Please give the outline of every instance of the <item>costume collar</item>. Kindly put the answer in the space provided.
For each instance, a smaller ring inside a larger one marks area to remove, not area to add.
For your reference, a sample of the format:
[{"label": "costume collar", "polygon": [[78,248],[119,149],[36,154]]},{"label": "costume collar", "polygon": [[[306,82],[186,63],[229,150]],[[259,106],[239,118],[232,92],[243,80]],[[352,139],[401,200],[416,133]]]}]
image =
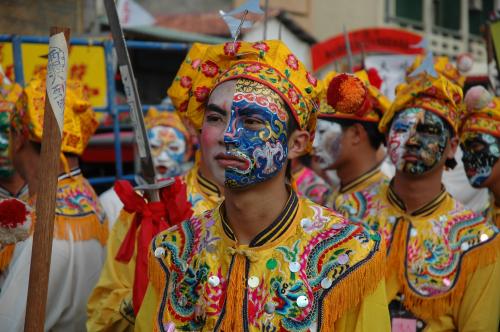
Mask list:
[{"label": "costume collar", "polygon": [[[418,209],[409,214],[411,216],[428,216],[435,212],[445,200],[449,195],[445,190],[444,186],[441,186],[441,191],[436,197],[426,204]],[[387,193],[387,197],[390,203],[398,207],[403,211],[407,211],[406,207],[403,201],[396,194],[393,189],[393,181],[392,179],[388,187]]]},{"label": "costume collar", "polygon": [[[257,247],[273,241],[282,236],[290,227],[297,213],[299,206],[299,201],[296,193],[292,190],[290,190],[290,194],[287,202],[284,208],[278,217],[264,230],[260,233],[250,242],[249,247]],[[226,219],[224,202],[220,207],[220,214],[222,222],[222,227],[225,233],[231,240],[236,241],[236,238],[229,224]]]},{"label": "costume collar", "polygon": [[208,197],[213,196],[215,196],[219,198],[222,196],[218,186],[203,176],[199,170],[196,174],[196,179],[199,185],[199,187],[202,193],[203,194]]},{"label": "costume collar", "polygon": [[19,199],[26,195],[27,197],[28,193],[28,186],[26,183],[18,192],[14,194],[9,191],[0,185],[0,198],[15,198]]},{"label": "costume collar", "polygon": [[339,193],[343,194],[353,189],[363,183],[370,182],[372,182],[381,175],[380,166],[380,164],[379,164],[367,172],[363,174],[354,180],[345,185],[341,187]]},{"label": "costume collar", "polygon": [[68,178],[72,178],[73,177],[81,174],[82,173],[80,168],[75,168],[68,173],[64,173],[60,175],[59,174],[58,181],[61,181]]}]

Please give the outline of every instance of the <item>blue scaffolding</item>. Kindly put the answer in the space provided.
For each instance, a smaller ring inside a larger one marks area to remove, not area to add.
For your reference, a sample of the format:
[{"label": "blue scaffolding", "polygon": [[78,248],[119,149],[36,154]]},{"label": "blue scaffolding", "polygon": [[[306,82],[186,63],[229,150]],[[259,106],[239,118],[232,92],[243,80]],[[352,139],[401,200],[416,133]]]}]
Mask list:
[{"label": "blue scaffolding", "polygon": [[[116,172],[115,176],[97,177],[89,178],[90,183],[94,185],[101,184],[111,184],[117,179],[125,179],[134,180],[134,174],[124,174],[123,167],[123,162],[121,144],[119,115],[123,112],[129,112],[129,108],[127,104],[121,105],[116,104],[115,69],[113,65],[113,42],[110,40],[98,40],[87,38],[70,38],[70,45],[93,46],[103,47],[105,56],[106,69],[107,101],[107,107],[99,108],[94,107],[94,111],[104,113],[108,113],[112,119],[113,134],[114,140],[115,168]],[[0,43],[4,42],[8,42],[12,43],[15,79],[17,83],[23,86],[25,85],[23,68],[21,44],[25,43],[34,44],[48,44],[50,38],[46,37],[9,35],[0,35]],[[190,44],[178,43],[154,42],[144,41],[129,41],[126,42],[129,49],[143,49],[169,51],[187,51]],[[165,109],[164,105],[142,105],[143,111],[147,111],[150,107],[155,107],[159,109]]]}]

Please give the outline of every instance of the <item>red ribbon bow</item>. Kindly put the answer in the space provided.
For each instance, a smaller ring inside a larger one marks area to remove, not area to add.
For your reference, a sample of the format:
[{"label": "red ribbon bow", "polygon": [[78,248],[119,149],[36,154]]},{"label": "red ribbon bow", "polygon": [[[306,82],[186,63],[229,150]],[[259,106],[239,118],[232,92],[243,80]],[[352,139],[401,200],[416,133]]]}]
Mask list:
[{"label": "red ribbon bow", "polygon": [[[142,303],[147,288],[148,280],[148,254],[151,242],[156,235],[162,231],[185,220],[190,218],[192,214],[191,205],[187,200],[186,185],[177,177],[172,185],[162,189],[159,202],[148,202],[133,190],[133,188],[129,182],[122,180],[116,181],[114,188],[117,194],[124,205],[124,210],[129,213],[136,213],[129,230],[115,258],[116,260],[127,264],[132,258],[135,248],[135,242],[137,237],[137,251],[133,293],[133,305],[135,314],[137,314]],[[139,228],[139,236],[135,236]]]}]

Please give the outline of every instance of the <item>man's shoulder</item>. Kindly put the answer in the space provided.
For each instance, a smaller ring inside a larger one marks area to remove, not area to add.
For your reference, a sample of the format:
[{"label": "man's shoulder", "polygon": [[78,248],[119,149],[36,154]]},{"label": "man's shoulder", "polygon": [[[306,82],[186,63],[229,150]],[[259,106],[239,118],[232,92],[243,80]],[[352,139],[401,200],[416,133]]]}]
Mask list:
[{"label": "man's shoulder", "polygon": [[299,227],[301,236],[307,244],[307,247],[315,247],[314,252],[322,252],[327,256],[338,256],[340,252],[344,252],[349,253],[349,261],[354,264],[362,263],[381,250],[382,241],[380,235],[367,227],[361,223],[353,222],[334,210],[319,205],[309,201],[303,201],[302,213]]},{"label": "man's shoulder", "polygon": [[195,247],[206,232],[210,232],[215,223],[214,216],[215,208],[193,216],[157,234],[153,239],[151,249],[154,255],[158,258],[165,258],[165,251],[170,251],[175,254],[182,252],[184,253],[183,257],[189,256],[191,252],[195,251]]},{"label": "man's shoulder", "polygon": [[[498,235],[498,230],[495,225],[488,220],[488,216],[484,214],[478,213],[466,208],[462,203],[450,196],[449,209],[446,214],[442,214],[437,217],[443,231],[447,235],[449,240],[459,244],[463,244],[464,249],[467,247],[469,250],[473,248],[490,241]],[[466,253],[468,250],[461,250]]]}]

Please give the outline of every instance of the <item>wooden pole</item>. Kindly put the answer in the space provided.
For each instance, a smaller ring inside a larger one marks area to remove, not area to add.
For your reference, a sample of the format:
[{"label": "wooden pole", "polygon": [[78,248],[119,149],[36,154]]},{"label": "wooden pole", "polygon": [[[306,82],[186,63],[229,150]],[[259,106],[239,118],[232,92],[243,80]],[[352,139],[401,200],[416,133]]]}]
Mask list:
[{"label": "wooden pole", "polygon": [[[34,332],[44,330],[48,286],[52,247],[56,203],[57,185],[60,166],[60,159],[62,135],[55,115],[46,92],[44,119],[40,161],[38,172],[38,187],[36,199],[36,222],[34,230],[28,293],[24,331]],[[51,27],[50,36],[63,32],[68,46],[70,32],[69,28]],[[64,99],[66,82],[64,80],[63,97]],[[49,63],[51,55],[49,49]]]}]

